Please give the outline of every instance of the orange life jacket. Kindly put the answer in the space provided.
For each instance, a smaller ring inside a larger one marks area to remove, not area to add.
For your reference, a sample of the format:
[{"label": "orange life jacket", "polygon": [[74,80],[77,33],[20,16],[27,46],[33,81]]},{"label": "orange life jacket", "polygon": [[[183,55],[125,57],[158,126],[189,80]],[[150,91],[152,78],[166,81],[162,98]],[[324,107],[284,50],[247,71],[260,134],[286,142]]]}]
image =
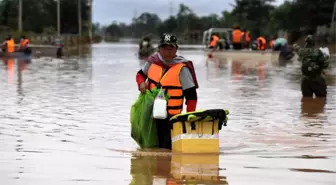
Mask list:
[{"label": "orange life jacket", "polygon": [[274,44],[274,40],[271,40],[269,43],[270,48],[272,48],[273,50]]},{"label": "orange life jacket", "polygon": [[250,42],[251,41],[250,32],[246,32],[245,37],[245,42]]},{"label": "orange life jacket", "polygon": [[[258,37],[257,41],[258,39],[258,50],[265,50],[266,48],[266,39],[260,36],[261,37]],[[261,45],[260,43],[261,40]]]},{"label": "orange life jacket", "polygon": [[147,74],[148,78],[148,87],[150,91],[160,83],[161,87],[165,92],[169,94],[169,98],[167,104],[167,111],[169,115],[173,116],[181,113],[183,109],[183,104],[184,100],[182,86],[180,82],[179,76],[181,69],[186,65],[182,63],[178,63],[173,65],[164,73],[163,72],[163,68],[160,66],[156,64],[152,63],[149,69]]},{"label": "orange life jacket", "polygon": [[216,46],[219,39],[219,37],[215,35],[212,36],[212,41],[210,42],[210,46],[216,47],[214,46]]},{"label": "orange life jacket", "polygon": [[24,48],[29,44],[29,40],[28,39],[24,39],[24,40],[20,42],[20,48]]},{"label": "orange life jacket", "polygon": [[239,29],[235,29],[232,33],[232,42],[235,43],[241,43],[242,39],[242,33]]},{"label": "orange life jacket", "polygon": [[13,39],[9,40],[6,41],[7,47],[7,51],[8,53],[12,53],[15,52],[15,43]]}]

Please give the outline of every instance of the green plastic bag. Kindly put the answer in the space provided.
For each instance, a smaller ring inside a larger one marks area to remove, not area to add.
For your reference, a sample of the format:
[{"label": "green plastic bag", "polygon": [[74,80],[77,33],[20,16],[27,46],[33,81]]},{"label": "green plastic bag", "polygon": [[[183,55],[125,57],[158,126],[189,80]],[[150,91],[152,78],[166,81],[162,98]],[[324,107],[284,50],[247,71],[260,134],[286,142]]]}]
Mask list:
[{"label": "green plastic bag", "polygon": [[[148,90],[143,94],[141,93],[136,101],[131,108],[130,120],[131,124],[131,136],[137,143],[141,148],[155,148],[158,146],[157,131],[156,125],[154,120],[152,116],[153,107],[155,98],[159,93],[161,89],[154,88],[150,91]],[[169,99],[169,95],[165,93],[165,99],[167,100]]]},{"label": "green plastic bag", "polygon": [[147,92],[143,94],[141,93],[135,103],[132,105],[131,110],[130,120],[131,122],[131,136],[137,143],[141,148],[154,148],[158,146],[157,135],[156,125],[154,120],[152,117],[152,113],[154,101],[154,96],[151,91],[147,90],[145,91]]}]

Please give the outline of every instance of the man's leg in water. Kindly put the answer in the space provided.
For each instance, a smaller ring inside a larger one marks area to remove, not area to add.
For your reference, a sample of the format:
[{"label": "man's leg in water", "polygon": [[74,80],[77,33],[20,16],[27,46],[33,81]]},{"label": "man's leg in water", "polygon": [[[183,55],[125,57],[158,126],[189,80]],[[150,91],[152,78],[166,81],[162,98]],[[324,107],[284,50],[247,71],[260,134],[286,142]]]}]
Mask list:
[{"label": "man's leg in water", "polygon": [[314,82],[312,87],[313,89],[313,91],[316,97],[326,97],[327,93],[327,87],[326,82],[323,76],[319,76]]},{"label": "man's leg in water", "polygon": [[312,81],[310,79],[304,78],[303,78],[301,82],[301,89],[303,97],[313,97]]},{"label": "man's leg in water", "polygon": [[166,119],[155,119],[155,121],[157,129],[158,138],[159,148],[171,149],[172,148],[171,133],[171,127],[169,121],[170,117]]}]

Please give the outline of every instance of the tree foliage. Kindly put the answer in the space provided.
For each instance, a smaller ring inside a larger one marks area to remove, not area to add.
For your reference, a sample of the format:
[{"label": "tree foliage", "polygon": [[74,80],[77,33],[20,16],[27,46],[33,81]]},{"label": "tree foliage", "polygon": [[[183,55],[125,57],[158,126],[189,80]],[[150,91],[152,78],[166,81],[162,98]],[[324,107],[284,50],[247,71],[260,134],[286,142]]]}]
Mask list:
[{"label": "tree foliage", "polygon": [[[41,33],[47,30],[50,32],[52,30],[57,30],[57,5],[56,1],[52,0],[22,0],[22,16],[23,30],[36,33]],[[77,0],[60,0],[61,33],[76,34],[78,33],[78,11]],[[12,30],[17,30],[18,24],[18,8],[19,0],[2,0],[0,3],[0,26]],[[82,29],[84,30],[88,28],[89,15],[89,11],[88,0],[81,0]]]},{"label": "tree foliage", "polygon": [[[235,0],[231,6],[233,7],[232,11],[228,11],[224,10],[220,15],[212,14],[205,16],[200,16],[185,4],[180,4],[178,12],[164,20],[161,20],[158,15],[150,12],[144,12],[137,17],[133,18],[131,24],[120,23],[113,21],[110,25],[104,26],[97,24],[92,25],[94,32],[117,38],[122,37],[142,37],[149,34],[158,35],[164,32],[172,32],[178,35],[182,39],[200,39],[203,35],[203,31],[213,27],[231,28],[235,25],[239,25],[242,29],[247,28],[252,34],[252,38],[262,35],[268,37],[276,35],[279,30],[288,31],[295,34],[302,34],[315,33],[318,27],[322,25],[330,27],[333,8],[334,0],[298,0],[286,1],[279,6],[273,6],[275,0]],[[57,30],[57,9],[55,0],[23,0],[23,30],[38,33],[47,32],[49,33]],[[61,0],[61,33],[78,34],[77,0]],[[17,30],[18,10],[18,0],[2,0],[0,3],[0,32],[2,28],[13,30]],[[86,30],[88,25],[89,17],[89,11],[88,0],[82,0],[82,19],[83,25],[82,30]]]},{"label": "tree foliage", "polygon": [[243,29],[246,28],[252,33],[252,37],[255,38],[261,35],[269,38],[277,34],[279,30],[302,34],[315,33],[318,26],[324,25],[329,26],[332,15],[334,0],[300,0],[286,1],[279,6],[273,6],[274,0],[235,0],[232,11],[223,11],[221,15],[211,14],[207,16],[200,16],[185,4],[180,4],[177,14],[166,19],[162,20],[155,14],[147,12],[142,13],[139,17],[133,19],[132,23],[128,25],[122,24],[112,24],[115,30],[120,30],[119,34],[115,35],[116,31],[106,30],[107,35],[112,34],[119,37],[126,36],[141,37],[147,34],[153,34],[157,35],[164,32],[172,32],[184,38],[201,38],[204,31],[212,27],[232,28],[236,25]]}]

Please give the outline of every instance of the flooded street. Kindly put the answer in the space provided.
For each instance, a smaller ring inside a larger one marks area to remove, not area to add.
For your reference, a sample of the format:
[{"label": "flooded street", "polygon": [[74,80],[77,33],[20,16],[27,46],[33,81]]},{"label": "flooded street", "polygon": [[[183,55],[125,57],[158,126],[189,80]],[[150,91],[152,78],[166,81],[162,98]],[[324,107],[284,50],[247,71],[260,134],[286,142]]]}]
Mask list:
[{"label": "flooded street", "polygon": [[220,131],[220,156],[151,156],[147,155],[137,156],[128,151],[137,151],[137,146],[130,136],[130,109],[139,94],[134,77],[142,64],[136,57],[137,45],[117,44],[100,44],[93,46],[90,53],[79,58],[59,59],[44,58],[34,59],[30,62],[12,60],[0,61],[0,185],[59,185],[88,184],[93,185],[204,184],[257,185],[265,184],[294,185],[300,184],[311,185],[327,184],[332,185],[336,183],[336,121],[336,84],[334,79],[328,80],[328,100],[314,99],[302,99],[300,88],[300,67],[295,63],[284,66],[256,61],[247,62],[230,60],[222,61],[220,65],[212,60],[207,63],[203,50],[181,50],[180,54],[193,61],[195,66],[199,84],[197,109],[208,109],[221,108],[230,110],[228,125]]}]

